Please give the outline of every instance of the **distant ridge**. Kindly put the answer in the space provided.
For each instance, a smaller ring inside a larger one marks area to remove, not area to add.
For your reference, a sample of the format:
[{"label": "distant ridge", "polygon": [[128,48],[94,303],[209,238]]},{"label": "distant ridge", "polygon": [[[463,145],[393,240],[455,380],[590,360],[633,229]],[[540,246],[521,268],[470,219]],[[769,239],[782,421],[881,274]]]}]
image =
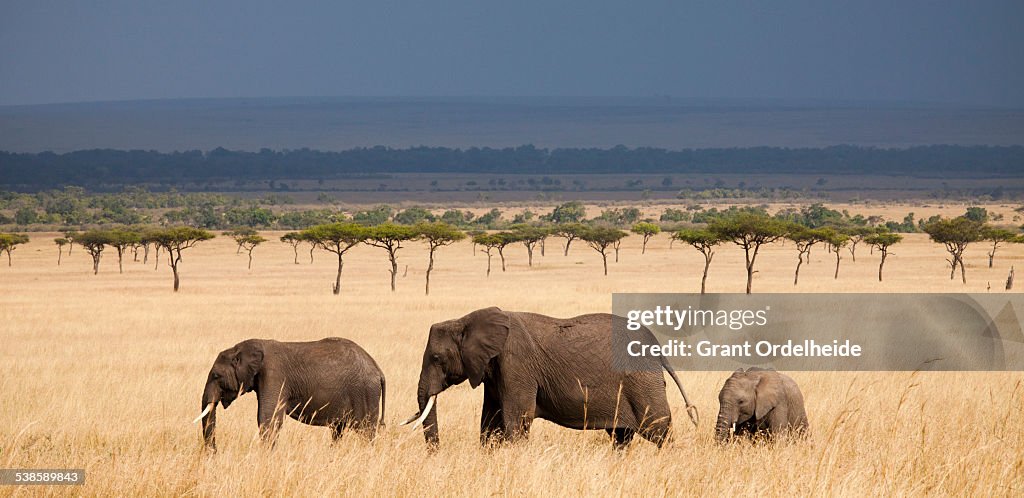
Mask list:
[{"label": "distant ridge", "polygon": [[379,145],[402,148],[425,145],[454,148],[485,147],[503,148],[528,143],[544,148],[609,148],[618,145],[672,149],[767,146],[780,147],[823,147],[842,144],[878,147],[904,147],[938,144],[977,145],[1024,145],[1024,110],[956,107],[923,103],[679,99],[670,97],[630,98],[488,97],[361,98],[325,97],[318,98],[196,99],[80,103],[0,107],[0,150],[19,152],[66,152],[100,148],[175,151],[226,149],[249,151],[311,148],[330,152]]},{"label": "distant ridge", "polygon": [[472,148],[420,147],[399,149],[380,146],[331,153],[307,149],[279,151],[264,149],[259,152],[231,151],[220,147],[209,152],[195,151],[169,153],[99,149],[60,154],[46,152],[37,154],[0,152],[0,185],[31,190],[69,185],[83,186],[226,181],[260,181],[280,179],[320,180],[389,173],[484,173],[492,175],[511,174],[653,174],[672,173],[735,174],[803,174],[904,175],[933,178],[1014,178],[1012,188],[1024,186],[1019,180],[1024,174],[1024,147],[959,146],[943,145],[890,149],[853,146],[835,146],[823,148],[776,148],[772,147],[665,150],[657,148],[573,148],[545,149],[528,145],[511,148]]}]

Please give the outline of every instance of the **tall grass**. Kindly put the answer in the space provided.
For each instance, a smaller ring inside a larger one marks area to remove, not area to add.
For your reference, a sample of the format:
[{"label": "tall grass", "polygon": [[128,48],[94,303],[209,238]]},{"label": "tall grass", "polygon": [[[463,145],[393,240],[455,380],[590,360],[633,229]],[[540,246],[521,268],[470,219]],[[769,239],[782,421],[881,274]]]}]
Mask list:
[{"label": "tall grass", "polygon": [[[700,253],[678,246],[670,252],[666,236],[655,237],[642,257],[638,239],[626,241],[621,260],[602,277],[598,253],[579,245],[566,258],[553,249],[528,269],[523,248],[509,248],[509,271],[484,278],[485,258],[464,242],[439,251],[430,297],[421,295],[426,250],[414,244],[398,254],[410,270],[391,294],[386,261],[379,249],[360,247],[346,257],[342,296],[330,295],[335,262],[321,252],[311,264],[294,265],[290,246],[270,242],[257,248],[252,272],[229,240],[218,239],[189,250],[182,265],[182,291],[173,295],[168,269],[127,262],[122,276],[109,254],[94,277],[86,254],[77,246],[58,268],[51,235],[37,234],[32,243],[14,252],[14,266],[0,269],[0,467],[85,467],[85,487],[0,487],[0,495],[71,494],[124,496],[211,495],[446,495],[630,495],[634,496],[719,495],[1021,495],[1024,491],[1024,433],[1016,422],[1024,407],[1021,373],[790,372],[805,394],[812,433],[806,441],[718,446],[712,441],[718,390],[729,372],[679,372],[703,418],[694,430],[677,391],[668,388],[675,438],[661,450],[639,438],[624,451],[614,451],[604,431],[570,431],[538,419],[528,442],[482,449],[478,441],[481,392],[463,384],[438,396],[441,448],[429,454],[421,436],[396,423],[416,411],[415,386],[429,325],[489,305],[561,316],[609,310],[614,291],[692,292],[700,288]],[[377,359],[388,379],[387,425],[372,442],[352,433],[332,444],[328,430],[286,421],[274,449],[258,442],[255,397],[249,394],[218,414],[218,453],[202,452],[199,427],[189,423],[199,413],[202,384],[217,352],[249,337],[308,340],[340,335],[355,340]],[[770,247],[759,259],[754,292],[984,292],[986,281],[1000,281],[1011,264],[1023,265],[1020,247],[1006,248],[989,271],[982,246],[967,250],[969,285],[950,282],[943,266],[943,249],[913,234],[887,263],[887,281],[876,282],[877,258],[864,251],[855,264],[845,258],[843,274],[834,281],[826,251],[815,251],[798,288],[792,286],[791,273],[796,257],[793,247]],[[709,292],[743,292],[742,253],[723,245],[710,269]]]}]

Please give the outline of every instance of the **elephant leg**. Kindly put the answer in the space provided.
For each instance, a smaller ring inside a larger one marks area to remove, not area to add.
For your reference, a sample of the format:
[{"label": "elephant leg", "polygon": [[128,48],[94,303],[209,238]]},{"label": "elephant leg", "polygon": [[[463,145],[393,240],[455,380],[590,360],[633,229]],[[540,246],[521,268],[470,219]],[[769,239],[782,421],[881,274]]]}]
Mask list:
[{"label": "elephant leg", "polygon": [[671,439],[671,412],[666,397],[651,399],[645,392],[634,392],[630,399],[630,405],[636,425],[636,430],[640,435],[660,448]]},{"label": "elephant leg", "polygon": [[504,421],[502,417],[501,402],[497,395],[497,389],[485,385],[483,405],[480,427],[480,441],[482,445],[486,445],[490,441],[503,439],[505,434],[505,428]]},{"label": "elephant leg", "polygon": [[777,434],[785,432],[791,429],[788,411],[784,406],[777,406],[769,413],[767,426],[771,432]]},{"label": "elephant leg", "polygon": [[672,432],[671,413],[666,400],[662,406],[652,409],[645,407],[642,414],[634,412],[634,414],[640,422],[638,431],[642,437],[650,441],[660,448],[666,443],[670,441]]},{"label": "elephant leg", "polygon": [[360,396],[349,401],[350,409],[344,414],[343,423],[347,428],[358,433],[371,440],[375,437],[379,420],[379,397],[371,396]]},{"label": "elephant leg", "polygon": [[501,417],[506,430],[504,440],[515,441],[528,438],[531,425],[536,413],[536,388],[531,393],[520,392],[513,396],[503,396],[501,406]]},{"label": "elephant leg", "polygon": [[368,439],[373,440],[376,436],[377,428],[377,423],[376,419],[366,419],[359,423],[357,427],[358,432]]},{"label": "elephant leg", "polygon": [[335,443],[342,439],[344,432],[346,428],[346,424],[342,421],[340,421],[331,426],[332,435],[332,439]]},{"label": "elephant leg", "polygon": [[671,440],[671,424],[669,419],[664,419],[653,422],[647,425],[640,430],[641,436],[655,444],[659,448]]},{"label": "elephant leg", "polygon": [[752,437],[756,435],[758,431],[757,427],[756,422],[752,421],[745,421],[736,425],[735,435],[739,437],[739,436],[748,437]]},{"label": "elephant leg", "polygon": [[376,437],[376,433],[378,428],[379,418],[379,410],[377,410],[375,405],[371,405],[360,415],[354,415],[349,426],[349,428],[357,432],[367,439],[372,440]]},{"label": "elephant leg", "polygon": [[613,438],[614,444],[616,449],[624,449],[632,440],[636,434],[635,430],[628,428],[615,428],[613,429],[606,429],[606,432]]},{"label": "elephant leg", "polygon": [[269,442],[273,445],[276,444],[277,437],[285,415],[285,409],[280,403],[275,390],[275,395],[269,395],[265,392],[258,392],[258,405],[257,418],[260,436],[263,441]]}]

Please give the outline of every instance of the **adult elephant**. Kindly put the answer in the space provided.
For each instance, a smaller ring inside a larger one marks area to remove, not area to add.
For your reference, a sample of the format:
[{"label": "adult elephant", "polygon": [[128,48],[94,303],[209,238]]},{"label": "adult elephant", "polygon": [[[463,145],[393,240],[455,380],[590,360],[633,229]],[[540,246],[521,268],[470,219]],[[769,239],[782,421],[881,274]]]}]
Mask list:
[{"label": "adult elephant", "polygon": [[[690,403],[677,376],[660,357],[633,358],[626,369],[612,359],[612,328],[626,330],[624,318],[608,314],[592,314],[562,319],[526,312],[508,312],[493,307],[473,312],[461,318],[435,324],[431,327],[423,359],[417,394],[419,412],[405,422],[423,423],[425,439],[431,447],[439,444],[436,396],[445,389],[468,380],[473,388],[484,385],[480,433],[481,444],[527,437],[533,419],[539,417],[568,428],[606,430],[619,446],[627,444],[636,433],[660,446],[667,440],[671,426],[671,414],[667,400],[662,369],[667,370],[682,394],[692,421],[696,424],[696,410]],[[644,341],[654,343],[653,335],[645,328],[636,332]]]},{"label": "adult elephant", "polygon": [[254,390],[258,400],[258,423],[261,436],[266,440],[274,441],[285,415],[306,424],[330,427],[335,440],[341,437],[343,429],[351,428],[372,437],[384,416],[386,387],[383,373],[370,355],[354,342],[341,338],[327,338],[313,342],[280,342],[272,340],[248,339],[220,353],[209,373],[202,397],[202,411],[196,421],[202,420],[202,431],[206,445],[215,449],[216,404],[220,402],[225,409],[239,396]]}]

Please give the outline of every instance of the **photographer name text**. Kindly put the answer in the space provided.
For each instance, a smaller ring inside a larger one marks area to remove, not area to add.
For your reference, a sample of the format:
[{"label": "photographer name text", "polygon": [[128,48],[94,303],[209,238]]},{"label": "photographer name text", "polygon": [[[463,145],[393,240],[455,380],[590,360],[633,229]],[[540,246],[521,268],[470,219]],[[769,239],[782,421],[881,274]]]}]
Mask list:
[{"label": "photographer name text", "polygon": [[646,344],[637,340],[627,343],[627,353],[632,357],[653,356],[676,357],[758,357],[762,358],[783,357],[861,357],[863,350],[861,346],[848,340],[835,340],[830,343],[822,343],[812,340],[794,341],[790,340],[780,343],[765,341],[752,342],[748,341],[732,344],[716,344],[706,339],[692,343],[674,339],[661,344]]}]

